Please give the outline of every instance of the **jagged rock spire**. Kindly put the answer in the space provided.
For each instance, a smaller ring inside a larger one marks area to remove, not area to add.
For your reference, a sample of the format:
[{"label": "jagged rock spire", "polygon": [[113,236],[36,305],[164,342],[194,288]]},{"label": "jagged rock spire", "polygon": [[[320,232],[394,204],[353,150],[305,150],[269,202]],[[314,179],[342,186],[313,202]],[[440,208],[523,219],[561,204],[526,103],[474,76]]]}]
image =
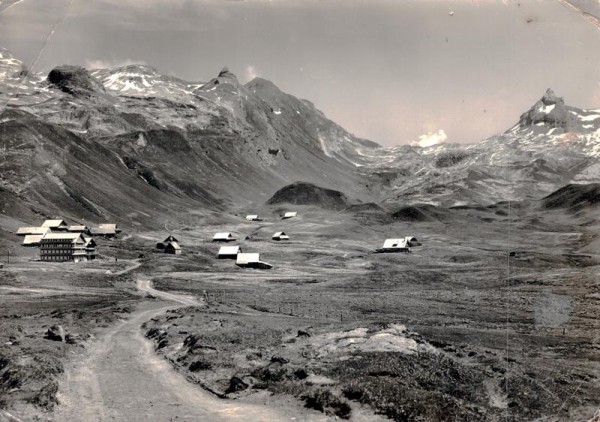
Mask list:
[{"label": "jagged rock spire", "polygon": [[233,78],[237,79],[236,75],[230,71],[228,67],[226,66],[222,68],[218,75],[219,78]]}]

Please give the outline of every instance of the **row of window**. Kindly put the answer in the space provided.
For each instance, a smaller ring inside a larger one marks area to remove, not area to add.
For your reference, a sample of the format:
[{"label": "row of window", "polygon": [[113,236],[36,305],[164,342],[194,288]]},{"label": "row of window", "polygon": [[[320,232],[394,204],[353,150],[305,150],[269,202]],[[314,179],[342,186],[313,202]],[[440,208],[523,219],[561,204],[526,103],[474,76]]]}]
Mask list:
[{"label": "row of window", "polygon": [[42,257],[42,260],[45,261],[61,261],[72,260],[72,257],[51,256],[50,256],[46,256],[48,257]]}]

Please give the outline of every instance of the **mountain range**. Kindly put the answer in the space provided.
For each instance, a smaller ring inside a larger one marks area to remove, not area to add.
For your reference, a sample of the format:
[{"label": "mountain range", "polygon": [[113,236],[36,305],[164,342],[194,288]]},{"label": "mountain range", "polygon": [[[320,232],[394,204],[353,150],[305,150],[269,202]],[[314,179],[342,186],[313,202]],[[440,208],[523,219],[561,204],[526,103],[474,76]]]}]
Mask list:
[{"label": "mountain range", "polygon": [[586,183],[600,180],[600,110],[584,110],[568,106],[549,89],[508,131],[469,145],[444,143],[424,148],[408,145],[384,148],[373,142],[353,135],[329,119],[310,102],[283,92],[272,82],[258,77],[243,85],[227,67],[207,82],[191,82],[161,74],[153,67],[138,65],[90,71],[78,66],[58,66],[46,75],[28,71],[23,63],[6,50],[0,48],[0,215],[16,223],[56,215],[76,221],[115,221],[127,226],[147,226],[172,222],[192,224],[217,211],[242,209],[265,203],[279,188],[301,181],[343,192],[356,204],[374,202],[391,211],[410,204],[425,203],[436,206],[487,205],[500,201],[540,198],[569,183]]}]

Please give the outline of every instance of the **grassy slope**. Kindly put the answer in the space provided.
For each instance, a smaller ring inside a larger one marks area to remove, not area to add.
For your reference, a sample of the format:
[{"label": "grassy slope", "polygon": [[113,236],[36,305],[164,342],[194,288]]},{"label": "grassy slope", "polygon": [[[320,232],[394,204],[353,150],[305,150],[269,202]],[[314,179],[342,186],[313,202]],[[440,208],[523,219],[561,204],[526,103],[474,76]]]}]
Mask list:
[{"label": "grassy slope", "polygon": [[[241,242],[246,250],[260,251],[262,258],[276,265],[271,272],[247,271],[236,268],[231,261],[213,261],[217,246],[207,243],[186,249],[186,256],[164,259],[153,274],[157,288],[207,293],[213,303],[207,310],[182,310],[150,323],[146,328],[168,358],[195,380],[223,393],[246,394],[255,388],[290,393],[327,412],[347,416],[346,406],[361,402],[394,419],[501,420],[507,413],[523,420],[551,414],[566,420],[590,412],[598,393],[593,314],[599,303],[594,299],[596,258],[569,254],[584,246],[597,232],[597,226],[579,226],[584,221],[559,213],[542,215],[534,204],[520,210],[460,209],[448,214],[443,222],[398,222],[387,226],[361,227],[349,215],[305,208],[297,221],[228,225],[242,235],[252,233],[252,240]],[[434,351],[411,355],[395,352],[367,352],[341,348],[323,357],[313,342],[314,338],[360,327],[378,331],[394,323],[406,324],[409,337],[434,346]],[[384,255],[370,253],[390,234],[414,234],[425,243],[412,254]],[[268,240],[275,228],[285,230],[293,240],[281,245]],[[207,238],[217,227],[205,227],[189,234],[189,239]],[[252,387],[242,392],[231,391],[232,376]],[[545,311],[566,314],[565,322],[555,326]],[[557,297],[569,305],[552,308]],[[298,330],[310,332],[310,337],[297,336]]]}]

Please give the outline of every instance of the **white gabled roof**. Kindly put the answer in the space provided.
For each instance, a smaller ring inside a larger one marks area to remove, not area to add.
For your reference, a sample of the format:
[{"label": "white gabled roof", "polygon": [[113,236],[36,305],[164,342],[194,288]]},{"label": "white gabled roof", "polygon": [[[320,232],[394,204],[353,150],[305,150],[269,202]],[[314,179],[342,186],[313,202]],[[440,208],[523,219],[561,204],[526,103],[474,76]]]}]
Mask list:
[{"label": "white gabled roof", "polygon": [[284,217],[296,217],[298,213],[294,211],[292,212],[286,212],[284,215]]},{"label": "white gabled roof", "polygon": [[103,223],[98,225],[99,228],[113,230],[117,230],[117,224],[109,223]]},{"label": "white gabled roof", "polygon": [[285,232],[277,232],[272,236],[275,237],[284,236],[286,235]]},{"label": "white gabled roof", "polygon": [[17,231],[16,235],[42,235],[48,232],[51,229],[48,227],[19,227]]},{"label": "white gabled roof", "polygon": [[386,239],[383,245],[384,250],[385,249],[400,248],[408,248],[408,242],[406,238],[401,238],[403,239]]},{"label": "white gabled roof", "polygon": [[96,246],[96,242],[94,241],[92,237],[88,237],[84,235],[82,235],[82,239],[84,240],[86,247],[94,247]]},{"label": "white gabled roof", "polygon": [[240,250],[240,246],[222,246],[219,250],[218,255],[235,255],[239,254]]},{"label": "white gabled roof", "polygon": [[180,250],[181,248],[177,242],[175,241],[170,241],[164,246],[167,247],[170,245],[176,250]]},{"label": "white gabled roof", "polygon": [[231,233],[229,232],[219,232],[221,233],[216,233],[213,237],[213,239],[228,239],[233,237]]},{"label": "white gabled roof", "polygon": [[253,220],[258,218],[258,215],[247,215],[246,218],[248,220]]},{"label": "white gabled roof", "polygon": [[57,220],[45,220],[43,224],[42,223],[42,227],[45,227],[54,228],[62,226],[66,226],[66,222],[65,221],[60,219],[55,219]]},{"label": "white gabled roof", "polygon": [[83,231],[88,230],[87,226],[83,225],[73,225],[68,227],[68,231],[76,232],[79,231]]},{"label": "white gabled roof", "polygon": [[44,236],[45,235],[26,235],[24,238],[22,245],[28,245],[39,244],[39,243]]},{"label": "white gabled roof", "polygon": [[260,261],[259,257],[259,253],[238,253],[237,257],[236,264],[243,264],[256,263]]}]

